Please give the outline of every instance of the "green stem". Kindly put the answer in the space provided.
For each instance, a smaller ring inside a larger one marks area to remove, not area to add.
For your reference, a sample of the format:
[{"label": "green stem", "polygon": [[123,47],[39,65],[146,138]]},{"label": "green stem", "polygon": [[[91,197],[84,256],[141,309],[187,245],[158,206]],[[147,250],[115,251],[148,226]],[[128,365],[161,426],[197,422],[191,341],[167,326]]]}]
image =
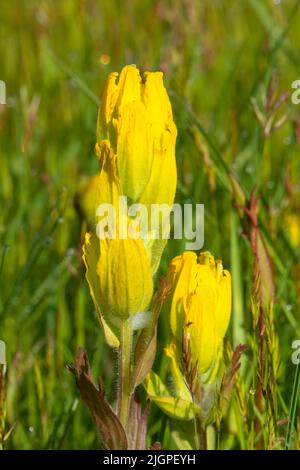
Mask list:
[{"label": "green stem", "polygon": [[[232,210],[231,213],[231,269],[232,273],[233,295],[233,310],[235,313],[232,320],[233,330],[233,338],[234,346],[245,343],[244,316],[243,281],[242,283],[241,266],[241,252],[239,242],[240,237],[239,232],[240,227],[239,225],[238,214]],[[246,363],[242,360],[242,368],[244,368]]]},{"label": "green stem", "polygon": [[200,427],[199,434],[199,450],[207,450],[207,439],[206,428]]},{"label": "green stem", "polygon": [[4,446],[5,426],[5,391],[4,387],[5,385],[4,381],[5,379],[4,374],[5,372],[4,367],[6,367],[2,364],[0,364],[0,450],[3,450]]},{"label": "green stem", "polygon": [[286,450],[290,449],[291,445],[292,436],[292,432],[294,427],[296,413],[298,397],[298,393],[300,389],[300,363],[298,363],[296,367],[295,377],[294,382],[291,403],[290,408],[289,419],[286,438],[285,447]]},{"label": "green stem", "polygon": [[198,440],[199,450],[207,450],[207,440],[206,427],[203,427],[202,422],[201,424],[201,419],[198,418],[200,417],[195,417],[195,426],[196,432],[198,436]]},{"label": "green stem", "polygon": [[121,423],[126,431],[127,424],[130,401],[131,396],[132,392],[131,387],[131,359],[132,337],[131,319],[127,319],[122,321],[121,330],[119,364],[119,378],[118,401],[118,415]]}]

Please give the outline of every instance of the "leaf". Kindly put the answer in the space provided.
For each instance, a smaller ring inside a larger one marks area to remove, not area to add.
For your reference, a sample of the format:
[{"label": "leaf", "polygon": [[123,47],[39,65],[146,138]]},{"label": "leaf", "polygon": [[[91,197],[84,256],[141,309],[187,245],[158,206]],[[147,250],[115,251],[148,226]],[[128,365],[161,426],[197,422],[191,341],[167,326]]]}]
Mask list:
[{"label": "leaf", "polygon": [[146,377],[143,383],[145,389],[149,396],[160,396],[158,395],[166,396],[170,396],[170,394],[166,386],[155,372],[151,371]]},{"label": "leaf", "polygon": [[260,231],[259,231],[257,235],[257,262],[261,280],[260,285],[260,299],[265,308],[271,303],[273,303],[275,294],[275,288],[274,269],[271,258],[268,251],[264,238]]},{"label": "leaf", "polygon": [[134,361],[134,369],[133,378],[135,387],[143,381],[152,368],[156,353],[157,335],[157,323],[162,306],[166,298],[170,291],[171,286],[165,278],[160,279],[160,288],[155,295],[153,302],[153,308],[149,326],[141,331],[135,348]]},{"label": "leaf", "polygon": [[197,415],[201,415],[201,410],[192,401],[184,400],[184,399],[171,396],[167,388],[160,379],[157,374],[151,371],[144,380],[143,384],[146,391],[150,399],[166,414],[170,417],[175,419],[184,420],[189,420],[193,419]]},{"label": "leaf", "polygon": [[197,438],[197,434],[195,431],[195,425],[194,421],[185,422],[177,420],[173,420],[171,427],[171,434],[174,441],[177,449],[184,450],[193,450],[197,449],[199,444]]},{"label": "leaf", "polygon": [[296,415],[298,398],[299,397],[300,385],[300,363],[298,363],[296,369],[294,381],[292,394],[288,421],[288,425],[285,442],[285,449],[288,450],[291,446],[292,436],[292,432],[294,427]]},{"label": "leaf", "polygon": [[[240,207],[241,206],[245,206],[246,202],[246,196],[237,179],[232,172],[229,175],[229,180],[231,184],[231,190],[234,202]],[[243,214],[242,209],[240,209],[240,215],[242,216]]]},{"label": "leaf", "polygon": [[142,407],[137,395],[138,394],[134,394],[131,400],[130,408],[129,413],[129,418],[127,426],[128,450],[146,450],[146,442],[147,428],[148,418],[150,410],[150,403],[149,399],[143,412]]},{"label": "leaf", "polygon": [[16,423],[13,423],[9,430],[6,433],[3,440],[4,440],[5,443],[10,437],[16,425]]},{"label": "leaf", "polygon": [[259,212],[259,202],[255,188],[251,194],[248,207],[236,206],[242,208],[247,215],[250,223],[250,227],[248,235],[254,259],[253,272],[253,277],[255,286],[256,294],[263,308],[269,308],[270,303],[273,303],[275,294],[275,276],[274,267],[263,235],[260,229],[258,216]]},{"label": "leaf", "polygon": [[104,386],[100,377],[99,380],[99,391],[95,386],[92,380],[91,373],[86,352],[83,348],[79,348],[75,362],[75,366],[73,365],[68,366],[68,368],[75,376],[78,389],[79,388],[81,397],[89,409],[101,438],[103,446],[106,450],[127,450],[127,441],[125,432],[119,420],[106,400],[104,394]]},{"label": "leaf", "polygon": [[176,396],[177,396],[185,400],[191,400],[191,394],[187,386],[183,375],[179,367],[180,361],[178,354],[177,348],[175,342],[172,342],[169,346],[164,349],[165,353],[168,358],[170,362],[171,375],[173,380],[172,384],[174,388]]},{"label": "leaf", "polygon": [[195,416],[202,414],[199,408],[191,402],[179,398],[168,396],[170,397],[153,396],[149,396],[150,399],[167,415],[171,418],[175,419],[184,420],[188,421],[194,419]]}]

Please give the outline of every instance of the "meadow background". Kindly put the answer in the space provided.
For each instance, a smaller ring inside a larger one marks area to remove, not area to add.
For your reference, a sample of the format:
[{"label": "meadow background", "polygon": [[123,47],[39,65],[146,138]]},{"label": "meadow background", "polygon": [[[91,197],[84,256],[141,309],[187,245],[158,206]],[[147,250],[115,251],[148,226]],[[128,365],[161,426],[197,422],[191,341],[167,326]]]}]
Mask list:
[{"label": "meadow background", "polygon": [[[89,177],[97,172],[97,161],[94,152],[96,122],[100,93],[108,73],[132,62],[144,70],[163,70],[178,129],[177,151],[178,182],[176,202],[205,203],[205,248],[221,259],[233,275],[233,311],[228,337],[235,346],[241,342],[251,344],[253,338],[250,302],[253,260],[249,243],[244,235],[240,214],[233,202],[230,179],[231,172],[247,196],[255,185],[260,196],[260,219],[276,272],[275,324],[279,339],[280,365],[277,385],[279,401],[278,421],[289,417],[292,398],[297,423],[299,411],[296,407],[299,394],[293,387],[296,366],[291,363],[292,341],[300,338],[299,301],[299,249],[297,245],[300,199],[300,106],[291,103],[291,83],[300,77],[300,2],[296,0],[172,0],[133,0],[129,2],[97,0],[10,0],[0,0],[0,79],[6,82],[8,103],[0,107],[0,337],[7,344],[6,432],[13,428],[5,444],[8,449],[90,449],[99,447],[97,435],[85,405],[79,399],[73,376],[64,367],[73,360],[78,346],[87,348],[95,378],[99,373],[104,377],[108,396],[113,399],[115,392],[114,377],[116,354],[105,345],[102,332],[98,326],[81,259],[81,241],[86,228],[82,192]],[[288,91],[277,112],[278,116],[286,115],[286,121],[279,129],[266,136],[256,116],[270,114],[265,97],[272,92],[269,84],[278,95]],[[222,424],[219,446],[223,448],[245,448],[249,446],[247,431],[235,423],[229,411]],[[170,423],[153,404],[148,443],[158,440],[171,448]],[[253,358],[250,347],[243,357],[242,375],[246,402],[253,401]],[[156,280],[165,273],[169,260],[184,250],[184,241],[169,241]],[[159,323],[159,348],[167,344],[167,313],[163,311]],[[160,353],[154,369],[166,378],[168,364]],[[298,421],[298,432],[293,445],[300,445],[300,426]],[[283,420],[280,432],[285,437],[287,424]]]}]

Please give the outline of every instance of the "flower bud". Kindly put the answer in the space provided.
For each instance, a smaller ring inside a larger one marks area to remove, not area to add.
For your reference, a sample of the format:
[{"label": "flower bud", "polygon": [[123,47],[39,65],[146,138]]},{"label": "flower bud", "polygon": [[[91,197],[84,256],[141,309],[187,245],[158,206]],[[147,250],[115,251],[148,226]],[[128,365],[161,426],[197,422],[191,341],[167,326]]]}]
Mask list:
[{"label": "flower bud", "polygon": [[221,261],[215,261],[213,256],[208,253],[201,253],[198,259],[194,252],[185,252],[180,256],[174,258],[169,267],[168,277],[172,285],[172,293],[170,311],[170,322],[172,334],[177,343],[185,349],[190,351],[186,358],[191,362],[187,368],[191,369],[197,365],[197,375],[204,373],[214,364],[218,357],[230,318],[231,308],[231,277],[229,272],[223,269]]}]

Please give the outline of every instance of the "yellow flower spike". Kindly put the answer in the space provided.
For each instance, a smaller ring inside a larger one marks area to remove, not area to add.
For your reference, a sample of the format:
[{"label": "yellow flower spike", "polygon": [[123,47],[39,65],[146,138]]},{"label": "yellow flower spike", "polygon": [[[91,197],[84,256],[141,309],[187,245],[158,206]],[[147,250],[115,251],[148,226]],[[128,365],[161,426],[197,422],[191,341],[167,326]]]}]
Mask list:
[{"label": "yellow flower spike", "polygon": [[[145,237],[147,253],[150,259],[152,274],[156,271],[164,248],[167,242],[166,233],[162,227],[169,228],[168,218],[175,196],[177,177],[175,154],[175,147],[177,132],[173,119],[172,110],[168,95],[163,83],[163,72],[146,72],[142,75],[137,67],[130,65],[123,68],[120,74],[114,73],[110,74],[105,85],[98,115],[97,128],[97,140],[96,153],[98,154],[109,148],[110,155],[109,159],[115,167],[115,177],[120,195],[128,198],[129,204],[134,203],[143,204],[148,211],[147,222],[149,228],[152,221],[151,216],[151,204],[164,204],[164,216],[149,232],[149,238]],[[99,201],[109,202],[105,188],[105,183],[101,183],[102,190],[98,197]]]},{"label": "yellow flower spike", "polygon": [[180,256],[173,259],[169,266],[168,278],[172,286],[172,292],[170,304],[170,324],[172,333],[180,348],[184,336],[190,347],[190,359],[189,370],[197,365],[197,375],[205,374],[215,364],[219,357],[223,339],[229,323],[231,310],[231,280],[230,273],[223,269],[221,261],[216,261],[210,253],[200,253],[199,259],[193,252],[185,252]]},{"label": "yellow flower spike", "polygon": [[163,76],[161,72],[146,72],[142,78],[138,69],[134,65],[123,67],[117,83],[118,74],[111,74],[106,83],[98,116],[97,133],[97,138],[99,145],[102,140],[108,139],[115,154],[122,193],[135,202],[141,202],[148,205],[155,203],[163,203],[172,205],[175,194],[177,178],[175,156],[176,127],[173,121],[171,105],[166,91],[163,84]]}]

